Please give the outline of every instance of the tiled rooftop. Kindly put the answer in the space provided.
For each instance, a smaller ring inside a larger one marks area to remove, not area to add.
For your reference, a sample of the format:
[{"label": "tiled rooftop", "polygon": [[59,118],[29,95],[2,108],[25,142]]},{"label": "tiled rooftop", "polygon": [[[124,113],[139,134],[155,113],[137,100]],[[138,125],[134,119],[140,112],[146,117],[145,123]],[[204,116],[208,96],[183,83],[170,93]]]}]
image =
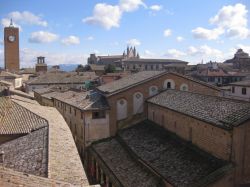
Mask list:
[{"label": "tiled rooftop", "polygon": [[33,112],[37,115],[47,120],[49,125],[48,135],[49,139],[48,150],[48,178],[54,179],[56,180],[68,182],[74,185],[79,185],[86,186],[88,185],[88,181],[83,168],[76,146],[69,128],[64,119],[56,109],[52,107],[47,107],[31,102],[27,102],[28,99],[16,98],[12,100],[17,103],[21,106]]},{"label": "tiled rooftop", "polygon": [[250,103],[220,97],[203,95],[194,93],[174,90],[167,90],[149,99],[148,102],[182,113],[190,116],[207,122],[215,125],[222,128],[230,129],[234,126],[236,126],[240,124],[246,120],[250,118]]},{"label": "tiled rooftop", "polygon": [[29,133],[32,131],[39,129],[48,125],[47,121],[41,117],[35,114],[23,107],[16,103],[11,101],[9,98],[5,97],[0,97],[0,135],[7,134],[24,134]]},{"label": "tiled rooftop", "polygon": [[155,59],[141,58],[137,59],[139,58],[131,58],[127,59],[123,59],[122,61],[126,63],[132,63],[130,64],[137,63],[153,64],[161,64],[180,63],[187,64],[188,62],[180,60],[174,59]]},{"label": "tiled rooftop", "polygon": [[230,85],[241,86],[250,87],[250,80],[245,80],[241,81],[232,83],[230,83]]},{"label": "tiled rooftop", "polygon": [[[225,170],[231,169],[227,163],[214,157],[209,154],[202,151],[196,147],[194,147],[189,143],[185,142],[176,136],[171,134],[152,122],[148,121],[144,121],[132,127],[119,132],[118,136],[123,145],[127,146],[129,150],[156,172],[166,180],[166,181],[174,186],[182,187],[189,186],[194,186],[198,181],[201,186],[206,186],[206,178],[209,174],[211,181],[216,180],[218,176],[223,176]],[[128,181],[130,177],[137,176],[135,172],[131,172],[126,178]],[[115,149],[107,150],[110,154],[114,154],[115,157],[119,157],[112,151]],[[223,173],[212,173],[219,170]],[[226,168],[223,172],[220,168]],[[109,153],[104,153],[106,157]],[[125,160],[121,158],[121,163]]]},{"label": "tiled rooftop", "polygon": [[51,99],[59,94],[59,92],[53,91],[48,93],[42,94],[42,97],[49,99]]},{"label": "tiled rooftop", "polygon": [[6,77],[17,78],[21,78],[21,76],[20,75],[5,71],[1,71],[0,73],[0,77]]},{"label": "tiled rooftop", "polygon": [[80,92],[72,91],[68,91],[63,93],[58,93],[57,95],[52,98],[54,98],[68,104],[76,107],[82,110],[101,109],[105,109],[109,108],[108,104],[105,98],[96,92],[95,93],[89,92]]},{"label": "tiled rooftop", "polygon": [[123,147],[115,138],[111,139],[108,139],[99,143],[93,145],[92,148],[103,160],[108,167],[108,172],[114,173],[119,183],[120,184],[125,187],[151,187],[155,186],[159,183],[159,179],[140,165],[137,161],[135,161]]},{"label": "tiled rooftop", "polygon": [[154,78],[156,78],[165,74],[173,74],[173,75],[181,77],[205,86],[211,88],[215,90],[219,91],[221,90],[217,87],[209,84],[202,81],[199,81],[190,77],[176,73],[163,71],[143,71],[133,74],[127,76],[118,80],[111,82],[101,86],[97,87],[97,89],[106,94],[112,94],[126,89],[138,84],[145,82]]},{"label": "tiled rooftop", "polygon": [[32,132],[27,135],[18,138],[0,145],[0,152],[4,150],[4,161],[3,166],[12,169],[16,171],[23,172],[28,174],[32,174],[38,176],[47,177],[47,173],[48,167],[47,169],[48,159],[48,127],[45,127],[38,130]]},{"label": "tiled rooftop", "polygon": [[27,80],[27,84],[31,84],[29,85],[36,84],[65,84],[78,83],[82,83],[87,80],[92,80],[97,78],[97,76],[93,74],[85,73],[80,73],[78,76],[77,73],[69,72],[48,72],[48,73],[41,75],[40,76],[28,81]]},{"label": "tiled rooftop", "polygon": [[106,84],[98,87],[96,88],[101,91],[110,94],[119,91],[123,89],[125,89],[133,85],[140,83],[144,81],[146,81],[154,77],[156,77],[166,73],[165,71],[142,71],[128,76],[123,78]]}]

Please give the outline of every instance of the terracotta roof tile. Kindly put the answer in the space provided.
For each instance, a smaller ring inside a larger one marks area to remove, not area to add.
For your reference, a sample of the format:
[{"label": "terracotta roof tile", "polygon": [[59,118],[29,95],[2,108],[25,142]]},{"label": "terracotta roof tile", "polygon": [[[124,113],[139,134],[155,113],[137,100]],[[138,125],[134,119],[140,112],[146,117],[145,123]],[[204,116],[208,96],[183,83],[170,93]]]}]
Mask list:
[{"label": "terracotta roof tile", "polygon": [[149,99],[148,102],[182,113],[196,118],[202,120],[206,121],[219,127],[224,128],[230,129],[234,126],[241,124],[245,120],[250,118],[250,103],[220,97],[204,95],[188,92],[173,90],[167,90]]},{"label": "terracotta roof tile", "polygon": [[128,76],[123,78],[106,84],[98,87],[96,88],[101,91],[109,94],[112,93],[116,92],[134,85],[150,79],[154,77],[156,77],[166,73],[165,71],[142,71]]},{"label": "terracotta roof tile", "polygon": [[35,114],[6,97],[0,97],[0,134],[24,134],[29,133],[32,131],[39,129],[48,125],[47,121],[39,116]]},{"label": "terracotta roof tile", "polygon": [[[147,165],[160,175],[167,181],[174,186],[179,186],[183,187],[188,186],[195,186],[196,182],[202,183],[206,177],[226,166],[228,167],[228,163],[222,160],[218,159],[211,155],[197,148],[186,142],[150,121],[144,121],[130,128],[124,130],[119,133],[119,137],[123,144],[127,146],[138,158],[139,160],[143,160]],[[218,173],[211,179],[216,181],[218,176],[224,176]],[[227,168],[231,170],[231,167]],[[131,176],[129,174],[128,178]],[[207,186],[203,184],[202,186]]]}]

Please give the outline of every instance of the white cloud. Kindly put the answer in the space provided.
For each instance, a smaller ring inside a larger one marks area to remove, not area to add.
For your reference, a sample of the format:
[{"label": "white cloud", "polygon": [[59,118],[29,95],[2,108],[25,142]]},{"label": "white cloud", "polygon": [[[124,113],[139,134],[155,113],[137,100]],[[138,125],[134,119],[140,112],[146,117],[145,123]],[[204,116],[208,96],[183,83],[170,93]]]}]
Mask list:
[{"label": "white cloud", "polygon": [[137,39],[133,38],[135,39],[131,39],[127,41],[127,44],[131,46],[137,46],[141,45],[141,42]]},{"label": "white cloud", "polygon": [[154,5],[150,6],[150,9],[154,11],[159,11],[163,8],[162,7],[161,5]]},{"label": "white cloud", "polygon": [[170,58],[180,58],[181,57],[186,56],[186,53],[183,52],[176,49],[169,49],[165,55],[166,56]]},{"label": "white cloud", "polygon": [[246,27],[247,25],[247,12],[248,12],[245,5],[239,3],[232,6],[233,5],[223,6],[219,11],[214,17],[210,18],[210,23],[217,25],[220,27],[227,28]]},{"label": "white cloud", "polygon": [[200,27],[197,28],[193,30],[192,31],[194,37],[200,39],[214,40],[218,39],[220,35],[224,33],[224,30],[220,28],[216,28],[211,30]]},{"label": "white cloud", "polygon": [[20,50],[20,57],[21,67],[34,67],[35,65],[37,56],[44,56],[45,58],[45,62],[49,65],[68,64],[85,64],[87,60],[88,56],[87,54],[77,54],[59,53],[49,53],[51,52],[32,50],[34,49],[32,49],[25,48]]},{"label": "white cloud", "polygon": [[189,55],[194,56],[198,56],[202,59],[206,60],[207,61],[211,60],[214,61],[220,61],[224,59],[224,55],[223,55],[222,51],[218,50],[219,49],[212,48],[207,45],[203,45],[198,47],[191,46],[188,48],[187,53]]},{"label": "white cloud", "polygon": [[171,29],[165,29],[163,34],[165,37],[169,37],[172,33]]},{"label": "white cloud", "polygon": [[93,12],[93,16],[87,17],[83,19],[82,18],[82,22],[92,25],[98,25],[103,27],[108,30],[114,27],[118,28],[120,25],[120,20],[124,12],[129,12],[137,10],[140,6],[142,6],[146,7],[146,6],[143,2],[143,0],[120,0],[119,4],[115,5],[112,5],[104,3],[99,3],[95,5]]},{"label": "white cloud", "polygon": [[249,32],[248,28],[242,27],[238,27],[240,28],[231,28],[227,30],[227,36],[231,38],[237,38],[244,39],[250,36],[250,30]]},{"label": "white cloud", "polygon": [[141,56],[144,58],[151,58],[155,57],[155,53],[154,53],[149,50],[145,50],[143,55]]},{"label": "white cloud", "polygon": [[197,54],[198,50],[197,48],[193,46],[189,46],[188,49],[188,54],[192,55]]},{"label": "white cloud", "polygon": [[91,41],[89,40],[94,40],[94,37],[93,36],[89,36],[85,39],[87,40]]},{"label": "white cloud", "polygon": [[58,35],[56,35],[56,34],[44,31],[37,31],[39,32],[35,32],[31,33],[31,35],[29,39],[29,42],[34,43],[49,43],[57,40],[58,39]]},{"label": "white cloud", "polygon": [[[195,37],[198,38],[202,38],[211,40],[212,39],[217,39],[221,34],[226,33],[226,35],[230,38],[237,38],[244,39],[250,36],[250,32],[247,25],[248,19],[247,21],[247,16],[248,10],[247,10],[245,5],[239,3],[234,5],[223,6],[214,17],[210,18],[209,22],[213,25],[217,26],[216,27],[216,28],[210,30],[199,27],[193,30],[192,31]],[[213,35],[211,36],[209,38],[209,35]]]},{"label": "white cloud", "polygon": [[226,29],[228,36],[232,38],[239,38],[243,39],[248,37],[249,35],[249,31],[247,27],[247,21],[248,23],[247,16],[248,10],[247,10],[245,5],[239,3],[232,6],[233,5],[223,6],[215,16],[210,19],[210,23],[217,25],[219,27]]},{"label": "white cloud", "polygon": [[0,45],[3,45],[4,43],[2,39],[0,39]]},{"label": "white cloud", "polygon": [[26,24],[42,26],[46,27],[48,25],[47,21],[44,20],[40,17],[42,16],[38,16],[28,11],[18,12],[20,11],[13,11],[8,14],[6,18],[4,18],[1,20],[2,24],[4,27],[9,26],[10,22],[10,19],[12,19],[15,25],[20,27],[19,23],[20,24]]},{"label": "white cloud", "polygon": [[134,11],[138,9],[141,5],[142,6],[146,7],[145,2],[144,4],[143,0],[120,0],[119,6],[121,11],[128,12]]},{"label": "white cloud", "polygon": [[78,37],[74,36],[73,37],[72,35],[68,37],[63,39],[62,40],[61,42],[65,45],[76,45],[80,44],[80,39]]},{"label": "white cloud", "polygon": [[181,42],[185,39],[183,37],[179,36],[175,39],[179,42]]},{"label": "white cloud", "polygon": [[120,6],[114,6],[103,3],[100,3],[95,5],[93,13],[93,16],[85,18],[82,21],[85,23],[97,25],[99,25],[103,27],[108,30],[112,28],[113,27],[119,27],[119,23],[122,15],[122,13],[119,7]]}]

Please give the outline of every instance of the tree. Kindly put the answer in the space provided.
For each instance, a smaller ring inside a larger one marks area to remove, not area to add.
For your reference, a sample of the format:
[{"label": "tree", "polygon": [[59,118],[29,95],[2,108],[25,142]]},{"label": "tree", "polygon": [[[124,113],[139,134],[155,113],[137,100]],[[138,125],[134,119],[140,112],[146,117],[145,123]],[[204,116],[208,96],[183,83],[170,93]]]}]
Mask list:
[{"label": "tree", "polygon": [[114,65],[110,64],[109,63],[106,67],[105,65],[105,73],[114,73],[116,69]]},{"label": "tree", "polygon": [[90,66],[88,65],[83,66],[81,63],[80,65],[78,65],[75,71],[78,72],[82,72],[89,71],[90,70]]}]

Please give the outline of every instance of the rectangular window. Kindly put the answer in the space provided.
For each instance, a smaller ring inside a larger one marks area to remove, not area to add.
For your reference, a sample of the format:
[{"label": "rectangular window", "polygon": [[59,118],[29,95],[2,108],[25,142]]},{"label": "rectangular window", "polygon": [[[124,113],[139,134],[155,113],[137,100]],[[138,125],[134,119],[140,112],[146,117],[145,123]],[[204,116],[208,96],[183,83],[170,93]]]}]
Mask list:
[{"label": "rectangular window", "polygon": [[236,87],[232,86],[232,93],[235,93],[235,88]]},{"label": "rectangular window", "polygon": [[246,88],[242,88],[242,95],[246,95]]},{"label": "rectangular window", "polygon": [[106,114],[105,111],[94,111],[96,112],[92,112],[92,119],[96,119],[105,118]]}]

